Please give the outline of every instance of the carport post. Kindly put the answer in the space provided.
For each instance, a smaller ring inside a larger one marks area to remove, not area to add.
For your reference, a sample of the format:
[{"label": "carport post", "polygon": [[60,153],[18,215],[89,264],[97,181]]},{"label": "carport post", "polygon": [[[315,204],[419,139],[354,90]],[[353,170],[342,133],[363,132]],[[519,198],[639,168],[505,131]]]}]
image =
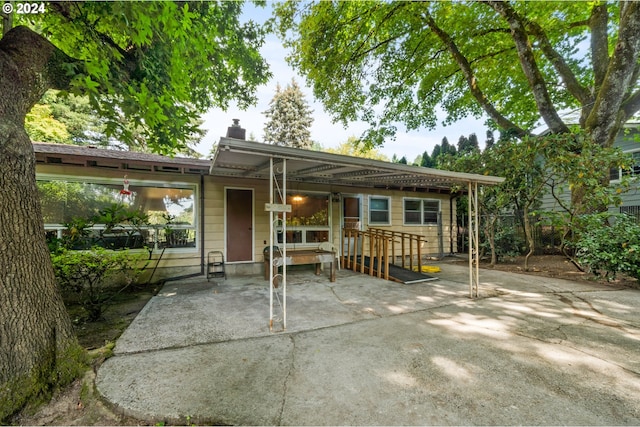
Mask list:
[{"label": "carport post", "polygon": [[[275,174],[273,158],[271,156],[269,161],[270,175],[270,182],[269,204],[266,208],[269,212],[270,229],[269,236],[269,296],[270,294],[269,303],[270,307],[269,314],[269,325],[270,331],[273,331],[274,316],[273,309],[274,280],[278,273],[274,274],[274,266],[277,265],[274,260],[274,245],[279,243],[276,238],[274,243],[274,212],[276,212],[275,218],[279,221],[279,213],[282,212],[282,234],[283,238],[282,247],[279,251],[282,263],[282,278],[281,283],[283,291],[283,296],[281,304],[282,314],[283,330],[286,330],[286,287],[287,283],[286,270],[286,247],[287,243],[286,236],[286,214],[287,210],[286,199],[286,159],[282,159],[282,189],[278,184],[278,180]],[[274,187],[276,191],[274,195]]]},{"label": "carport post", "polygon": [[478,298],[479,268],[479,237],[478,214],[478,183],[470,181],[468,183],[468,215],[469,219],[468,223],[469,249],[469,264],[470,298]]}]

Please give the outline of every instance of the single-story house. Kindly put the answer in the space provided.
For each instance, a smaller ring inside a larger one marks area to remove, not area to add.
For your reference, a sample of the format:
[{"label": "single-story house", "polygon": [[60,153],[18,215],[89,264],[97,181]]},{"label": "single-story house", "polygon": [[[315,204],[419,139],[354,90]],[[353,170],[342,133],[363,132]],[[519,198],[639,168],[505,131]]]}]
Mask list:
[{"label": "single-story house", "polygon": [[263,251],[269,244],[273,228],[265,207],[271,202],[272,174],[275,169],[285,181],[286,195],[283,205],[290,205],[286,223],[286,237],[281,231],[273,238],[289,250],[316,248],[324,240],[339,245],[343,228],[364,230],[370,227],[418,234],[424,237],[421,254],[439,257],[456,251],[455,198],[464,192],[477,190],[477,185],[495,185],[504,179],[496,177],[452,172],[308,150],[276,146],[244,140],[237,123],[221,138],[212,160],[186,158],[58,144],[33,143],[37,162],[36,170],[47,233],[62,235],[65,223],[75,216],[82,216],[119,201],[148,214],[151,222],[141,237],[147,247],[156,248],[152,256],[156,259],[164,247],[155,278],[204,273],[209,251],[219,251],[224,254],[226,274],[256,274],[263,271]]}]

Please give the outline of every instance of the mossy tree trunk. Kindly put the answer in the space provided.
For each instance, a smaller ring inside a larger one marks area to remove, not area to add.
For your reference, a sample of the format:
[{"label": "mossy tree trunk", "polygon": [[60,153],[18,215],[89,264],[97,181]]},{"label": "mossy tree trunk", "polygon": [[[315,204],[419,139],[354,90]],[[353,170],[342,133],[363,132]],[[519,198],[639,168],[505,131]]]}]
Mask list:
[{"label": "mossy tree trunk", "polygon": [[25,27],[15,27],[0,40],[0,420],[4,420],[32,397],[46,391],[64,377],[69,380],[68,358],[78,347],[69,317],[55,283],[54,273],[45,239],[43,222],[36,184],[35,169],[35,158],[31,142],[24,129],[25,115],[49,88],[65,89],[70,84],[63,67],[75,62],[45,39]]}]

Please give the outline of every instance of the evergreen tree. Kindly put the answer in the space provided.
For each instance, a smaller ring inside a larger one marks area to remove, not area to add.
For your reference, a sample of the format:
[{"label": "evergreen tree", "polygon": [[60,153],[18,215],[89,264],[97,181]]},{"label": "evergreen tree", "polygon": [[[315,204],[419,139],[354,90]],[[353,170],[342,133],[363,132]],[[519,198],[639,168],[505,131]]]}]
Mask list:
[{"label": "evergreen tree", "polygon": [[[440,144],[436,144],[433,149],[432,152],[431,156],[431,160],[433,163],[434,167],[437,167],[437,160],[443,150]],[[442,141],[442,142],[447,144],[448,146],[448,142],[446,137],[444,137]]]},{"label": "evergreen tree", "polygon": [[310,127],[313,121],[312,112],[298,85],[293,78],[291,83],[283,91],[278,83],[276,89],[276,93],[270,103],[268,110],[263,113],[268,119],[264,129],[264,142],[276,145],[310,149],[313,143],[310,137]]},{"label": "evergreen tree", "polygon": [[469,136],[468,141],[469,139],[469,146],[471,149],[471,151],[479,151],[479,143],[477,135],[475,133],[471,133]]},{"label": "evergreen tree", "polygon": [[427,151],[425,151],[422,155],[422,159],[420,165],[420,166],[424,167],[433,168],[435,165],[432,159],[429,155]]},{"label": "evergreen tree", "polygon": [[487,130],[486,133],[485,149],[490,148],[495,144],[495,142],[494,135],[492,130]]},{"label": "evergreen tree", "polygon": [[466,136],[462,135],[459,138],[457,145],[457,151],[461,153],[461,154],[464,153],[469,152],[470,141],[469,140]]}]

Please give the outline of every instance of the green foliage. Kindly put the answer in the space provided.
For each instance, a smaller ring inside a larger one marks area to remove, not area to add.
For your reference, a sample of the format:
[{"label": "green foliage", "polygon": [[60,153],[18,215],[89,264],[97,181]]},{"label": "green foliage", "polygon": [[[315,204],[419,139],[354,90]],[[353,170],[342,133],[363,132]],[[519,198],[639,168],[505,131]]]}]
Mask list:
[{"label": "green foliage", "polygon": [[[479,195],[479,202],[482,214],[489,219],[489,227],[494,227],[498,216],[508,211],[522,212],[522,221],[530,253],[536,249],[532,229],[536,224],[541,196],[547,193],[552,194],[564,210],[563,214],[547,215],[547,221],[554,217],[553,225],[564,228],[567,233],[573,228],[573,218],[580,214],[620,203],[622,194],[630,187],[627,178],[612,186],[602,179],[603,171],[631,164],[629,158],[616,149],[603,147],[595,143],[581,132],[572,134],[550,135],[520,140],[501,139],[481,152],[474,150],[454,156],[441,157],[441,164],[452,170],[506,177],[505,182],[496,187],[485,187]],[[563,192],[568,190],[584,192],[589,197],[571,197],[566,200],[561,197]],[[486,230],[492,236],[496,230]]]},{"label": "green foliage", "polygon": [[[112,299],[135,281],[144,268],[145,253],[133,253],[127,250],[119,251],[112,251],[99,247],[93,247],[92,249],[80,251],[61,249],[51,255],[52,261],[57,282],[63,294],[72,296],[83,306],[87,321],[94,321],[99,320]],[[110,282],[116,275],[120,276],[115,284]]]},{"label": "green foliage", "polygon": [[363,142],[354,136],[351,136],[344,142],[333,148],[328,148],[324,151],[331,153],[344,155],[378,160],[389,161],[388,157],[377,150],[378,149],[367,148]]},{"label": "green foliage", "polygon": [[576,230],[577,238],[570,246],[575,249],[576,259],[584,266],[588,266],[593,273],[598,276],[603,276],[609,279],[614,279],[617,273],[623,273],[640,280],[640,225],[632,217],[623,214],[613,215],[606,213],[582,215],[576,222]]},{"label": "green foliage", "polygon": [[[637,62],[639,34],[637,30],[638,5],[622,8],[615,4],[600,2],[404,2],[400,1],[300,2],[291,0],[278,4],[276,11],[279,33],[292,52],[289,60],[313,86],[314,94],[337,121],[345,124],[357,120],[366,121],[371,127],[364,137],[372,145],[379,145],[396,134],[398,123],[406,125],[407,129],[435,128],[441,121],[437,114],[444,110],[446,125],[466,117],[488,115],[493,126],[523,137],[542,117],[553,132],[566,132],[566,127],[558,117],[558,111],[581,109],[585,117],[590,116],[583,126],[590,131],[599,127],[613,126],[607,135],[616,135],[616,127],[638,110],[636,101],[622,102],[637,95]],[[587,38],[592,40],[590,55],[583,55],[579,48]],[[602,109],[593,108],[594,103],[608,106]],[[607,137],[596,142],[605,145],[608,141]],[[595,17],[606,17],[596,22]]]},{"label": "green foliage", "polygon": [[127,143],[143,140],[145,146],[156,152],[167,154],[185,148],[189,141],[201,135],[196,118],[211,107],[226,108],[234,99],[242,109],[255,102],[254,90],[270,78],[267,65],[258,52],[264,41],[264,30],[253,22],[240,23],[243,2],[211,1],[173,2],[169,1],[147,2],[114,1],[110,2],[47,2],[47,13],[16,17],[16,24],[28,24],[77,61],[66,65],[69,74],[73,76],[68,92],[88,99],[91,111],[101,118],[100,125],[107,137]]},{"label": "green foliage", "polygon": [[69,143],[71,136],[65,124],[54,117],[50,106],[41,104],[36,104],[26,116],[25,124],[25,128],[31,140],[38,142],[61,143]]}]

